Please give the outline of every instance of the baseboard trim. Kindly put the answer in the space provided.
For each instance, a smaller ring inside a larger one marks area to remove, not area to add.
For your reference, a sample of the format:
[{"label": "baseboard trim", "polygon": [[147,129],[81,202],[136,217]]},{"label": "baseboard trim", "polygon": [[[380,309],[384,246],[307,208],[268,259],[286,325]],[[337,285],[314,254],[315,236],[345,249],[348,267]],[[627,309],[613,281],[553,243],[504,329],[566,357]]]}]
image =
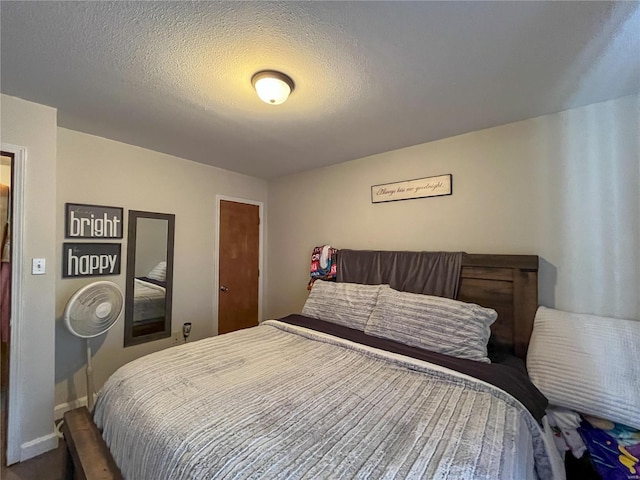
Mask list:
[{"label": "baseboard trim", "polygon": [[24,443],[21,446],[20,461],[22,462],[54,449],[58,447],[58,437],[55,431],[49,434]]},{"label": "baseboard trim", "polygon": [[[54,420],[57,421],[63,418],[64,414],[68,411],[84,406],[87,406],[87,397],[85,396],[75,400],[56,405],[54,408]],[[94,396],[95,401],[96,396]]]}]

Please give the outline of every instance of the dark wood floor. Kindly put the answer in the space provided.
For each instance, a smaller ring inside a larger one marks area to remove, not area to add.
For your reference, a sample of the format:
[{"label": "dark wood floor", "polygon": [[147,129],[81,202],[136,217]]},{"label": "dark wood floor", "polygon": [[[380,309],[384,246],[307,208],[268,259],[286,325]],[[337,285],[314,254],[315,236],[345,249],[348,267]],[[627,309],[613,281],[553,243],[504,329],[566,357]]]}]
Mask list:
[{"label": "dark wood floor", "polygon": [[1,480],[72,480],[72,475],[66,471],[67,459],[66,444],[61,440],[58,448],[22,463],[15,464],[8,468],[3,464],[0,473]]},{"label": "dark wood floor", "polygon": [[0,388],[0,476],[1,480],[71,480],[72,476],[66,472],[67,458],[66,445],[62,440],[57,449],[21,463],[16,464],[10,467],[6,467],[6,415],[8,380],[8,349],[6,343],[1,343]]}]

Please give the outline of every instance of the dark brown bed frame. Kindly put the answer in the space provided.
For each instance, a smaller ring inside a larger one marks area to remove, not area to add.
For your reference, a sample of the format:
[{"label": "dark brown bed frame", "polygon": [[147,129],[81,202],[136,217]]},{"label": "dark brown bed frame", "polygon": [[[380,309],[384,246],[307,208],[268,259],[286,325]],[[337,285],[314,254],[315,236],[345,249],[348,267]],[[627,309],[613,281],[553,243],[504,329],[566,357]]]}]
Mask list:
[{"label": "dark brown bed frame", "polygon": [[496,255],[464,254],[459,289],[457,299],[465,302],[474,303],[495,309],[498,313],[498,318],[491,328],[493,336],[498,343],[510,350],[521,359],[526,359],[527,350],[532,331],[535,314],[538,307],[538,257],[534,255]]},{"label": "dark brown bed frame", "polygon": [[[464,254],[457,299],[495,309],[498,313],[498,319],[492,326],[492,333],[495,340],[502,346],[513,351],[519,358],[525,358],[538,304],[537,285],[538,257],[534,255],[502,255]],[[63,433],[66,441],[75,478],[85,480],[114,480],[123,478],[86,407],[82,407],[65,413],[64,418]]]}]

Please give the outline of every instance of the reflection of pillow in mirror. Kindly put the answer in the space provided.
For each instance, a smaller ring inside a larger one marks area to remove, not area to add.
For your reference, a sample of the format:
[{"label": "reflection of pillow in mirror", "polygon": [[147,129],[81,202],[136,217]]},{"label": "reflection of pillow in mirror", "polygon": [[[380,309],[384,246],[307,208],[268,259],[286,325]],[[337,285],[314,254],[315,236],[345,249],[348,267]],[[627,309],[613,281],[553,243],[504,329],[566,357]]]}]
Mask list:
[{"label": "reflection of pillow in mirror", "polygon": [[160,261],[147,275],[148,278],[162,282],[166,282],[166,261]]}]

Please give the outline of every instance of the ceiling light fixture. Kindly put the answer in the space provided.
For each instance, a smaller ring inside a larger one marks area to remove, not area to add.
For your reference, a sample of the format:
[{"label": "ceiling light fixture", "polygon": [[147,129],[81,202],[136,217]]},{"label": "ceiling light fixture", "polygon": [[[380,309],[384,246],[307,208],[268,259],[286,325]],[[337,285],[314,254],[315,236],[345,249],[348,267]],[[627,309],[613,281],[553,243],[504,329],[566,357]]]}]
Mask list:
[{"label": "ceiling light fixture", "polygon": [[284,103],[294,89],[294,82],[290,77],[280,72],[274,71],[260,71],[253,75],[252,79],[252,83],[260,99],[264,102],[273,105],[278,105]]}]

